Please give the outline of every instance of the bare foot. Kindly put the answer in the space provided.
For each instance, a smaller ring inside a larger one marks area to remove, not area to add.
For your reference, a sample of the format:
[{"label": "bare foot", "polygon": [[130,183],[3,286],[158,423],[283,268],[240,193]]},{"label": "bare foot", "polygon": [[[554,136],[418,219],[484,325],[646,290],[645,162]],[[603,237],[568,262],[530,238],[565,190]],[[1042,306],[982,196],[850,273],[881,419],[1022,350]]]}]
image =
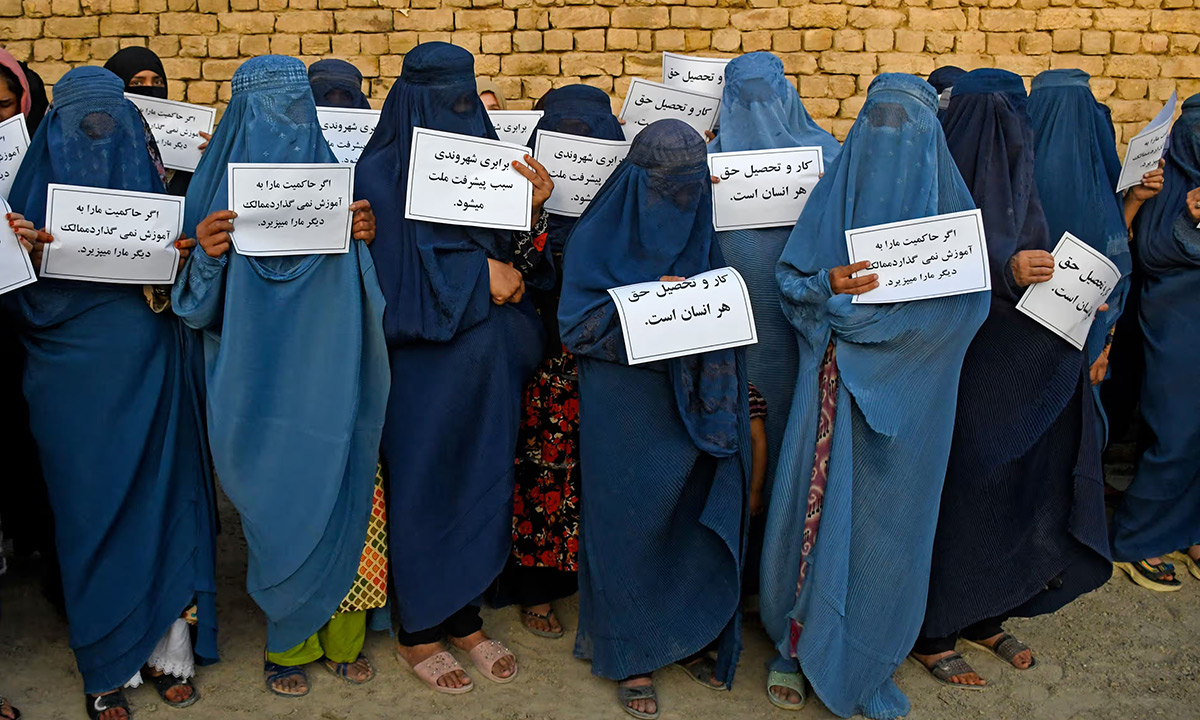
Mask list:
[{"label": "bare foot", "polygon": [[[429,643],[410,647],[398,644],[397,649],[400,654],[410,666],[415,666],[440,652],[445,651],[446,647],[441,643]],[[455,670],[445,674],[438,678],[437,682],[438,686],[454,689],[464,688],[472,685],[472,680],[464,670]]]},{"label": "bare foot", "polygon": [[9,701],[6,699],[0,702],[0,719],[7,720],[12,720],[15,716],[15,710]]},{"label": "bare foot", "polygon": [[[500,678],[508,678],[516,672],[516,658],[510,654],[502,657],[495,662],[491,669],[492,674]],[[465,637],[459,638],[450,637],[451,642],[458,648],[468,653],[479,644],[489,639],[483,631],[479,630]]]},{"label": "bare foot", "polygon": [[[1033,664],[1033,655],[1031,650],[1025,650],[1015,655],[1011,663],[1015,667],[1022,670],[1027,669]],[[993,650],[998,642],[1004,636],[1003,632],[983,640],[975,641]]]},{"label": "bare foot", "polygon": [[[637,712],[648,714],[653,714],[657,712],[657,705],[655,699],[641,699],[633,700],[628,703],[628,707]],[[650,676],[641,676],[627,679],[619,682],[619,686],[631,688],[653,686],[653,678]]]},{"label": "bare foot", "polygon": [[563,628],[556,616],[550,603],[543,604],[523,607],[521,618],[524,625],[529,628],[548,633],[563,633]]},{"label": "bare foot", "polygon": [[[123,708],[111,708],[104,711],[98,716],[98,720],[129,720],[130,714]],[[99,695],[89,695],[89,702],[93,698],[106,696],[114,694],[119,690],[115,690],[108,693],[103,693]]]},{"label": "bare foot", "polygon": [[[981,686],[986,686],[987,682],[975,672],[970,672],[959,675],[955,675],[950,678],[949,682],[962,685]],[[922,655],[915,652],[911,654],[928,669],[932,669],[933,665],[938,661],[954,654],[954,650],[930,655]]]},{"label": "bare foot", "polygon": [[1200,563],[1200,544],[1196,544],[1198,545],[1193,545],[1188,549],[1187,553],[1192,560],[1196,562]]},{"label": "bare foot", "polygon": [[[167,700],[173,703],[181,703],[191,698],[194,692],[194,688],[190,685],[180,681],[180,684],[174,686],[168,689],[165,695]],[[149,677],[156,678],[163,676],[163,671],[152,668],[148,668],[146,673]]]}]

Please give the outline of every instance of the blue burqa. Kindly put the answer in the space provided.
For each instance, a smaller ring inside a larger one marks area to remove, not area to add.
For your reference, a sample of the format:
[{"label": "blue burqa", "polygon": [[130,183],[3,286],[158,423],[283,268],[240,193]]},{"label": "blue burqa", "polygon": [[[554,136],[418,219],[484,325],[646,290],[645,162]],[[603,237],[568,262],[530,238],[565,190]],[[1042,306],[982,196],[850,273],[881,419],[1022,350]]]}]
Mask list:
[{"label": "blue burqa", "polygon": [[629,154],[597,194],[568,239],[559,321],[565,345],[579,360],[582,491],[580,570],[580,612],[575,655],[592,660],[593,674],[616,680],[651,672],[716,644],[717,679],[731,684],[740,648],[740,578],[750,463],[749,410],[743,351],[723,350],[633,366],[627,364],[620,321],[606,289],[671,275],[688,277],[724,265],[711,223],[711,191],[703,138],[681,121],[659,120],[636,137]]},{"label": "blue burqa", "polygon": [[[194,650],[203,660],[217,659],[214,567],[214,507],[199,414],[199,391],[189,371],[183,329],[171,313],[152,313],[139,286],[44,279],[3,297],[28,351],[24,381],[31,423],[55,516],[57,541],[73,650],[88,693],[101,693],[122,686],[141,668],[164,633],[190,604],[198,603],[200,625]],[[123,98],[124,84],[108,70],[83,66],[67,73],[55,84],[55,102],[34,137],[10,195],[12,206],[40,227],[45,224],[48,183],[161,193],[166,190],[148,151],[146,134],[137,108]]]},{"label": "blue burqa", "polygon": [[[1004,70],[980,69],[957,80],[943,122],[948,147],[982,214],[992,275],[991,309],[963,361],[952,447],[942,497],[923,636],[944,638],[974,623],[1001,615],[1028,615],[1051,611],[1104,583],[1111,576],[1103,498],[1104,492],[1094,406],[1082,354],[1015,308],[1025,289],[1017,286],[1009,261],[1021,251],[1053,249],[1034,177],[1033,138],[1026,109],[1027,99],[1022,78]],[[1043,592],[1049,581],[1061,576],[1062,587]],[[1037,596],[1036,607],[1020,607]]]},{"label": "blue burqa", "polygon": [[[825,706],[842,717],[898,718],[910,705],[891,677],[916,640],[924,615],[934,531],[951,440],[960,370],[967,347],[988,313],[989,295],[980,293],[894,304],[852,304],[850,295],[832,295],[828,271],[849,264],[844,230],[971,209],[973,201],[947,148],[936,117],[937,97],[929,84],[911,75],[883,74],[872,82],[866,101],[839,154],[813,192],[792,233],[777,270],[784,311],[795,328],[800,348],[799,371],[767,523],[760,602],[763,621],[781,653],[794,656]],[[835,343],[840,376],[821,523],[801,593],[797,597],[802,535],[816,444],[820,399],[817,377],[829,342]]]},{"label": "blue burqa", "polygon": [[495,132],[475,91],[474,58],[465,50],[439,41],[420,45],[406,55],[403,72],[386,99],[380,121],[356,168],[356,191],[373,203],[378,223],[377,238],[371,248],[387,304],[384,323],[393,376],[381,451],[389,474],[391,566],[401,626],[410,633],[432,628],[478,598],[502,570],[510,550],[514,487],[514,459],[523,388],[542,357],[543,339],[540,322],[528,297],[517,304],[496,305],[490,300],[488,259],[513,260],[511,232],[430,223],[404,219],[412,132],[415,126],[495,140]]},{"label": "blue burqa", "polygon": [[[1132,263],[1121,197],[1114,192],[1120,167],[1111,117],[1105,107],[1096,102],[1089,87],[1089,75],[1081,70],[1050,70],[1035,76],[1029,98],[1029,110],[1035,141],[1035,176],[1049,228],[1052,247],[1066,231],[1103,254],[1116,265],[1123,276],[1108,298],[1109,311],[1096,314],[1086,345],[1086,358],[1089,368],[1105,348],[1105,339],[1120,317],[1129,288]],[[1107,422],[1099,403],[1099,386],[1092,388],[1097,400],[1097,416],[1101,429],[1101,445],[1107,444]]]},{"label": "blue burqa", "polygon": [[325,59],[313,63],[308,69],[308,77],[315,102],[318,107],[334,107],[360,109],[369,109],[370,105],[368,99],[362,90],[363,75],[355,66],[346,61],[338,59]]},{"label": "blue burqa", "polygon": [[[268,651],[281,653],[299,644],[322,627],[337,610],[355,578],[368,526],[389,375],[381,325],[383,304],[370,255],[362,243],[354,242],[347,254],[251,258],[232,250],[215,259],[197,247],[174,287],[173,307],[186,324],[203,332],[206,361],[208,424],[214,462],[221,484],[240,514],[249,550],[247,589],[268,618]],[[228,208],[227,165],[236,162],[289,163],[336,162],[322,136],[304,66],[294,58],[263,56],[246,61],[234,74],[232,99],[188,189],[185,229],[191,237],[205,216]]]},{"label": "blue burqa", "polygon": [[[763,395],[768,408],[766,423],[767,443],[767,498],[784,434],[798,363],[795,335],[780,306],[775,266],[791,231],[791,226],[774,228],[720,232],[717,237],[726,262],[738,270],[746,282],[754,312],[759,342],[746,348],[749,379]],[[785,75],[782,61],[768,52],[753,52],[731,60],[725,70],[725,82],[720,112],[722,123],[721,134],[709,144],[709,152],[734,152],[803,147],[821,147],[826,167],[835,160],[840,148],[835,138],[815,123],[804,107],[795,89]]]},{"label": "blue burqa", "polygon": [[1141,397],[1141,413],[1154,439],[1139,460],[1136,475],[1113,521],[1113,550],[1116,560],[1135,562],[1200,543],[1200,399],[1200,387],[1194,365],[1200,346],[1200,232],[1185,210],[1186,194],[1200,185],[1200,95],[1193,95],[1183,103],[1181,116],[1173,127],[1164,173],[1164,189],[1143,206],[1136,219],[1134,235],[1144,282],[1141,293],[1140,322],[1145,338],[1145,371]]}]

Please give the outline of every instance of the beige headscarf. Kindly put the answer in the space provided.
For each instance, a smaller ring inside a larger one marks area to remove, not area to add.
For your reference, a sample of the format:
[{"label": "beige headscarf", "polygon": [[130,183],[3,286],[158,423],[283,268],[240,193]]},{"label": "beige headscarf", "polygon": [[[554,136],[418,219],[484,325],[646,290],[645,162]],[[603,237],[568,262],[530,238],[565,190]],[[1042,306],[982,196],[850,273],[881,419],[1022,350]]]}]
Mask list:
[{"label": "beige headscarf", "polygon": [[501,110],[507,110],[507,104],[506,99],[500,87],[489,78],[477,77],[476,80],[477,90],[477,94],[481,94],[485,92],[491,92],[496,98]]}]

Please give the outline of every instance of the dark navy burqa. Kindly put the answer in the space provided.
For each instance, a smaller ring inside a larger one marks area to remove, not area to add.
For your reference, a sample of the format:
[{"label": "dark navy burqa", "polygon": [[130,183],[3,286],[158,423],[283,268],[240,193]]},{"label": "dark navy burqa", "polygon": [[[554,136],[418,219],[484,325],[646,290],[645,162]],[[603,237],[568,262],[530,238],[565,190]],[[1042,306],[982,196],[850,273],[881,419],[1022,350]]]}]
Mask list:
[{"label": "dark navy burqa", "polygon": [[[1025,289],[1017,286],[1009,262],[1020,251],[1053,249],[1034,178],[1033,138],[1026,109],[1026,94],[1021,77],[1003,70],[985,69],[970,72],[956,82],[943,122],[948,146],[982,214],[992,277],[991,310],[964,357],[953,439],[935,541],[924,637],[945,637],[979,621],[1005,614],[1034,614],[1051,611],[1104,583],[1112,574],[1107,549],[1099,442],[1083,354],[1015,308]],[[1059,575],[1072,581],[1038,599],[1035,607],[1016,610]]]},{"label": "dark navy burqa", "polygon": [[[1103,254],[1116,265],[1122,276],[1107,301],[1110,310],[1096,315],[1086,343],[1086,359],[1089,369],[1104,349],[1106,337],[1122,313],[1125,298],[1129,291],[1132,263],[1121,198],[1115,191],[1120,165],[1111,118],[1107,108],[1096,102],[1088,85],[1089,75],[1081,70],[1050,70],[1035,76],[1029,98],[1029,113],[1034,134],[1035,177],[1050,232],[1051,245],[1056,245],[1064,232],[1068,232]],[[1107,421],[1097,401],[1097,420],[1101,428],[1100,442],[1107,445]],[[1092,391],[1099,399],[1097,385]]]},{"label": "dark navy burqa", "polygon": [[[799,371],[767,523],[762,572],[761,616],[781,655],[798,657],[802,670],[825,705],[841,717],[899,718],[910,705],[891,677],[916,641],[924,613],[937,512],[950,446],[962,358],[987,312],[988,295],[975,293],[903,303],[853,304],[851,295],[831,293],[830,270],[848,264],[845,230],[972,209],[973,201],[949,153],[936,117],[937,97],[930,85],[912,75],[882,74],[872,82],[867,99],[838,156],[814,190],[781,257],[777,274],[784,311],[796,330],[800,351]],[[823,355],[833,341],[839,375],[823,510],[804,585],[797,596],[803,533],[821,409],[819,378]]]},{"label": "dark navy burqa", "polygon": [[[54,511],[71,642],[87,693],[101,693],[122,686],[141,668],[164,633],[188,606],[198,602],[200,624],[194,651],[204,660],[217,658],[214,568],[214,514],[195,383],[189,373],[181,325],[171,312],[153,313],[138,286],[44,279],[3,297],[7,309],[12,312],[28,353],[24,384],[31,422]],[[49,182],[163,194],[164,186],[149,153],[142,120],[115,74],[92,66],[69,71],[55,84],[55,103],[36,133],[10,195],[11,204],[39,227],[44,226]]]},{"label": "dark navy burqa", "polygon": [[[388,377],[381,323],[383,304],[369,255],[362,242],[353,241],[349,253],[250,258],[231,249],[216,259],[196,248],[173,288],[173,307],[188,325],[203,332],[207,377],[207,408],[213,458],[222,486],[240,514],[249,550],[247,589],[268,618],[267,649],[281,653],[304,641],[322,627],[336,611],[355,579],[370,517]],[[334,163],[334,158],[321,133],[303,63],[293,58],[269,55],[248,60],[234,73],[230,103],[199,165],[187,197],[184,229],[194,238],[196,226],[211,213],[228,209],[228,164],[242,162],[283,163]]]},{"label": "dark navy burqa", "polygon": [[582,491],[580,569],[580,613],[575,655],[592,660],[593,674],[616,680],[653,671],[717,643],[717,679],[731,683],[740,649],[740,581],[750,462],[749,411],[743,350],[724,350],[634,366],[627,365],[619,318],[606,289],[671,275],[688,277],[724,265],[711,223],[711,187],[703,138],[683,122],[662,119],[636,136],[629,154],[591,202],[568,239],[559,320],[564,344],[579,360]]},{"label": "dark navy burqa", "polygon": [[935,69],[928,77],[928,81],[939,94],[938,120],[943,120],[953,85],[968,72],[956,66],[945,66]]},{"label": "dark navy burqa", "polygon": [[332,58],[315,62],[308,69],[308,76],[315,102],[318,107],[331,107],[361,109],[369,109],[370,105],[368,99],[362,90],[363,77],[358,69],[347,61]]},{"label": "dark navy burqa", "polygon": [[356,190],[374,206],[379,230],[371,250],[387,305],[383,320],[393,374],[381,452],[389,474],[391,568],[401,624],[410,633],[433,627],[478,598],[502,570],[510,550],[514,488],[514,456],[523,388],[542,357],[543,334],[531,300],[497,306],[490,299],[488,258],[508,262],[513,256],[511,232],[431,223],[404,219],[412,133],[415,126],[495,140],[495,132],[475,91],[474,60],[468,51],[442,42],[421,44],[406,55],[403,71],[384,103],[381,119],[356,168]]},{"label": "dark navy burqa", "polygon": [[1113,550],[1116,560],[1135,562],[1200,543],[1200,381],[1194,365],[1200,352],[1200,232],[1186,211],[1186,193],[1200,186],[1200,95],[1194,95],[1183,103],[1181,116],[1173,127],[1164,173],[1164,190],[1145,204],[1136,218],[1134,235],[1144,282],[1141,292],[1140,322],[1145,338],[1145,370],[1140,409],[1153,439],[1138,462],[1137,473],[1113,521]]},{"label": "dark navy burqa", "polygon": [[[791,232],[791,225],[782,227],[721,232],[717,236],[727,263],[739,271],[746,282],[755,316],[759,342],[746,348],[749,378],[763,396],[769,409],[766,424],[767,446],[766,486],[768,498],[785,429],[798,367],[795,335],[780,306],[775,266]],[[709,152],[735,152],[813,146],[822,148],[825,167],[834,161],[840,149],[836,139],[812,120],[795,89],[785,75],[782,62],[768,52],[755,52],[735,58],[727,64],[721,109],[722,127],[720,135],[710,143]],[[757,562],[747,571],[757,573]]]}]

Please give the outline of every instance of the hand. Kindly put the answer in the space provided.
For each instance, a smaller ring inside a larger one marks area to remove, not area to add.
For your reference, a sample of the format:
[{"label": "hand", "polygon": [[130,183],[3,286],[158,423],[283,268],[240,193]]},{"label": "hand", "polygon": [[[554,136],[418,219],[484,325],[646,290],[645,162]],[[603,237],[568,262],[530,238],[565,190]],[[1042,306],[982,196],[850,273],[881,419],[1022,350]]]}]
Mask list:
[{"label": "hand", "polygon": [[665,275],[659,278],[659,282],[681,282],[687,279],[681,276]]},{"label": "hand", "polygon": [[1189,192],[1186,197],[1187,211],[1193,223],[1200,223],[1200,188],[1196,188]]},{"label": "hand", "polygon": [[719,177],[715,175],[713,175],[709,177],[711,177],[711,181],[714,185],[719,183],[721,181]]},{"label": "hand", "polygon": [[709,130],[704,130],[703,132],[706,142],[710,142],[716,138],[716,134]]},{"label": "hand", "polygon": [[369,245],[375,239],[376,227],[375,216],[368,200],[363,199],[352,203],[349,207],[353,214],[352,235],[354,239],[363,241]]},{"label": "hand", "polygon": [[179,268],[181,272],[183,268],[193,249],[196,245],[196,241],[187,237],[186,233],[183,233],[178,240],[174,243],[174,247],[179,250]]},{"label": "hand", "polygon": [[[1092,385],[1098,385],[1105,379],[1108,369],[1110,344],[1100,354],[1089,370],[1090,381]],[[1108,306],[1104,306],[1106,310]]]},{"label": "hand", "polygon": [[1128,198],[1132,198],[1134,202],[1142,203],[1158,194],[1162,190],[1164,183],[1164,178],[1163,167],[1166,161],[1160,160],[1156,169],[1144,174],[1140,184],[1129,189],[1126,196]]},{"label": "hand", "polygon": [[505,263],[489,258],[488,263],[490,286],[490,294],[493,302],[498,305],[519,302],[523,296],[525,289],[523,277],[520,272],[514,269],[512,263]]},{"label": "hand", "polygon": [[850,265],[833,268],[829,273],[829,282],[833,294],[861,295],[879,287],[878,274],[870,274],[856,278],[851,275],[866,269],[870,266],[870,261],[861,261]]},{"label": "hand", "polygon": [[[50,242],[52,238],[44,229],[40,231],[35,228],[32,222],[26,219],[19,212],[6,214],[6,220],[23,248],[28,252],[32,252],[36,245]],[[40,251],[35,265],[40,267]]]},{"label": "hand", "polygon": [[199,131],[199,135],[202,137],[203,141],[197,148],[202,152],[206,149],[212,137],[211,134],[203,131]]},{"label": "hand", "polygon": [[238,216],[235,212],[228,210],[213,212],[197,226],[197,239],[201,247],[209,257],[217,258],[223,255],[229,250],[231,243],[229,232],[233,230],[232,220]]},{"label": "hand", "polygon": [[1010,263],[1013,276],[1019,287],[1026,287],[1032,284],[1045,282],[1051,279],[1054,273],[1054,258],[1049,252],[1042,250],[1028,250],[1019,252],[1011,258]]},{"label": "hand", "polygon": [[539,218],[546,200],[551,196],[554,188],[554,183],[544,166],[530,155],[524,155],[527,166],[517,161],[513,161],[512,166],[533,185],[532,208],[532,217],[535,222]]}]

